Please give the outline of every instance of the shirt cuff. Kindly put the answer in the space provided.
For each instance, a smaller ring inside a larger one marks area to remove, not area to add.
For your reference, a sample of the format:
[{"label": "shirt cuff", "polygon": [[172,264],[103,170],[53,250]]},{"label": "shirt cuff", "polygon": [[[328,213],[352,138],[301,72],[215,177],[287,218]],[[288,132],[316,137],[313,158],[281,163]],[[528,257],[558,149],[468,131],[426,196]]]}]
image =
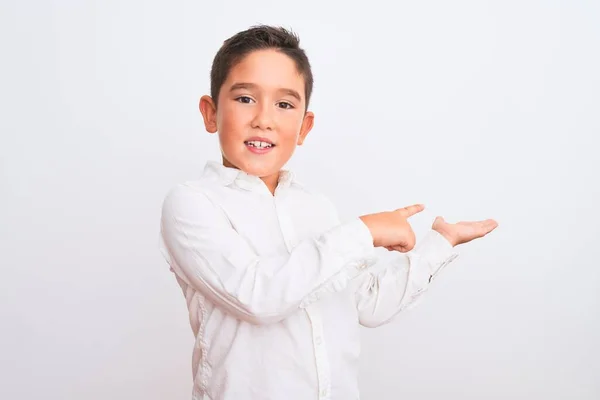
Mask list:
[{"label": "shirt cuff", "polygon": [[346,263],[353,261],[370,259],[373,256],[374,250],[373,238],[368,227],[360,218],[355,218],[337,227],[337,234],[330,236],[333,246],[342,256]]},{"label": "shirt cuff", "polygon": [[373,239],[369,229],[359,217],[340,225],[326,235],[329,243],[339,255],[342,261],[342,267],[340,271],[328,280],[316,290],[311,293],[302,300],[299,308],[305,308],[317,301],[324,295],[339,292],[345,289],[350,281],[360,274],[364,269],[376,264],[376,258],[374,254],[374,248]]},{"label": "shirt cuff", "polygon": [[434,230],[430,230],[416,247],[415,252],[421,256],[421,259],[424,259],[428,265],[431,278],[433,278],[440,273],[443,268],[458,257],[458,253],[448,240],[438,232]]}]

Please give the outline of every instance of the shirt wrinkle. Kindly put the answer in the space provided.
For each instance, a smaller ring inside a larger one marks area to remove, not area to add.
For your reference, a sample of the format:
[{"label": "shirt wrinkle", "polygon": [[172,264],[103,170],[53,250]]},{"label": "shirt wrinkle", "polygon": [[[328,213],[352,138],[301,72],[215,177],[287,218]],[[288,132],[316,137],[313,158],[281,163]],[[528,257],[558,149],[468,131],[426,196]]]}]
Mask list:
[{"label": "shirt wrinkle", "polygon": [[161,218],[160,249],[183,292],[188,306],[190,323],[197,340],[192,353],[193,367],[192,400],[232,400],[236,399],[343,400],[359,398],[358,377],[360,345],[360,326],[374,327],[389,323],[401,311],[416,305],[443,268],[458,256],[444,237],[434,231],[429,232],[411,253],[390,252],[392,260],[383,262],[376,254],[369,229],[358,217],[340,222],[336,208],[327,197],[297,182],[295,174],[287,170],[282,171],[275,194],[267,197],[253,195],[268,190],[262,179],[209,160],[200,179],[176,185],[165,197]]}]

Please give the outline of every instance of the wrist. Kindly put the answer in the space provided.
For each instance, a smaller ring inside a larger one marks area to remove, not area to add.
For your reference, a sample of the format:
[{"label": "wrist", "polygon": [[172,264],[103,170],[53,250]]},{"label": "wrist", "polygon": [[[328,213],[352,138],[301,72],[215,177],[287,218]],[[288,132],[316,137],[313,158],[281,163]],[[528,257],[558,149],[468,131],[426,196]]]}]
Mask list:
[{"label": "wrist", "polygon": [[373,228],[370,222],[369,216],[367,215],[366,215],[359,217],[359,218],[367,228],[369,231],[371,235],[373,241],[373,245],[376,247],[375,233]]},{"label": "wrist", "polygon": [[455,236],[448,232],[443,229],[436,228],[432,228],[433,230],[437,232],[442,236],[450,243],[452,247],[455,247],[458,243],[458,242]]}]

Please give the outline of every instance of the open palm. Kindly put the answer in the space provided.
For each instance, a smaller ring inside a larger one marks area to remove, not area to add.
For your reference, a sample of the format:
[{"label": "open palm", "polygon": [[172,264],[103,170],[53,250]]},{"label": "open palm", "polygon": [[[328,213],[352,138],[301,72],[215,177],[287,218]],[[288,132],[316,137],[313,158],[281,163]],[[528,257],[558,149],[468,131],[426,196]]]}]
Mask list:
[{"label": "open palm", "polygon": [[437,217],[432,225],[432,229],[443,235],[454,246],[468,242],[474,239],[482,237],[486,235],[496,228],[498,224],[495,220],[490,219],[479,221],[463,221],[452,224],[445,221],[443,217]]}]

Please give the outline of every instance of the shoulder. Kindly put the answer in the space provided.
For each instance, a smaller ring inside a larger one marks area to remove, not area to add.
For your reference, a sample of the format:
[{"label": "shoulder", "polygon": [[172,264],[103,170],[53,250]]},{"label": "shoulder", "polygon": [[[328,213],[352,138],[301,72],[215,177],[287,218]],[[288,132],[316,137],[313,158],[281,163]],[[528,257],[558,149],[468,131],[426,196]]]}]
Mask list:
[{"label": "shoulder", "polygon": [[210,194],[214,189],[215,184],[209,180],[202,179],[190,180],[176,184],[168,190],[163,200],[162,209],[163,216],[170,215],[196,213],[212,213],[217,208]]}]

